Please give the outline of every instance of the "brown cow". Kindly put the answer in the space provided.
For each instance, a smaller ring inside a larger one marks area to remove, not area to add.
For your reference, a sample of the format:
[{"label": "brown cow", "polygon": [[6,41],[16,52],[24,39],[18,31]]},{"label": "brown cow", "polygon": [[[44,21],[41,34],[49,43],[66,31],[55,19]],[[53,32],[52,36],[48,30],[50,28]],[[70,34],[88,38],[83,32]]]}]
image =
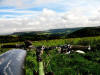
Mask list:
[{"label": "brown cow", "polygon": [[26,40],[24,41],[26,48],[31,45],[32,45],[32,41],[28,40]]},{"label": "brown cow", "polygon": [[24,41],[25,45],[25,50],[30,51],[32,49],[36,49],[34,48],[36,47],[32,46],[32,41],[28,40],[26,40]]}]

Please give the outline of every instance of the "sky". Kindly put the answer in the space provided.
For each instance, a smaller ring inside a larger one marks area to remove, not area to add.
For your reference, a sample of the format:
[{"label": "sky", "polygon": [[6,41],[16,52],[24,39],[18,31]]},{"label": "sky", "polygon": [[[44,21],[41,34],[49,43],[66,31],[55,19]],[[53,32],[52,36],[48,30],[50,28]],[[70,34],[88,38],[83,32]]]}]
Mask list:
[{"label": "sky", "polygon": [[100,26],[100,0],[0,0],[0,34],[4,34],[16,32],[25,31],[40,31],[52,29],[65,28],[83,27],[89,27],[96,26]]}]

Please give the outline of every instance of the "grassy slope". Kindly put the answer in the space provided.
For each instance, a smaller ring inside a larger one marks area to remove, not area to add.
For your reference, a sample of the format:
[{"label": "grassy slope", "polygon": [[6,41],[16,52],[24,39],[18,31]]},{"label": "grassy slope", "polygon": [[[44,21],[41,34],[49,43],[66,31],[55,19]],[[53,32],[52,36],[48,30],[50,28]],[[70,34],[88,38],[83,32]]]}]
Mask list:
[{"label": "grassy slope", "polygon": [[87,27],[82,29],[81,29],[74,32],[70,34],[68,34],[68,37],[75,37],[73,38],[77,37],[81,37],[94,36],[100,36],[100,27]]},{"label": "grassy slope", "polygon": [[[100,71],[99,73],[100,67],[100,50],[99,52],[100,46],[100,36],[98,37],[94,37],[80,38],[62,39],[58,40],[42,41],[37,42],[39,41],[37,41],[33,42],[33,45],[37,46],[42,45],[49,46],[53,46],[62,45],[66,43],[66,44],[71,43],[69,44],[74,44],[89,45],[89,44],[98,48],[94,50],[97,50],[94,52],[89,52],[83,55],[81,54],[73,53],[69,55],[62,54],[58,54],[56,51],[56,50],[49,51],[50,55],[51,56],[47,56],[47,55],[45,52],[43,56],[44,68],[45,72],[53,71],[55,74],[56,75],[100,75]],[[26,75],[31,75],[33,74],[33,70],[38,70],[38,64],[36,60],[35,51],[34,50],[27,53],[26,64]],[[9,50],[7,49],[3,50],[5,51]]]}]

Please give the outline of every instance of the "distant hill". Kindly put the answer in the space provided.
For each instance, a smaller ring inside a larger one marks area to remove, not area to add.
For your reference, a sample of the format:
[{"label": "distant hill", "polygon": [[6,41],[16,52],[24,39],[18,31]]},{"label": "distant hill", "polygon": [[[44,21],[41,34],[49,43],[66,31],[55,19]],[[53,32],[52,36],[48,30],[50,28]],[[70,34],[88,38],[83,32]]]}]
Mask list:
[{"label": "distant hill", "polygon": [[44,34],[42,35],[47,34],[58,34],[56,33],[64,34],[68,34],[78,30],[82,28],[64,28],[62,29],[53,29],[45,31],[32,31],[20,32],[16,32],[11,35],[30,35],[39,34],[37,35],[42,34],[40,35]]},{"label": "distant hill", "polygon": [[98,36],[100,35],[100,27],[87,27],[82,29],[81,29],[67,35],[69,37],[73,37],[71,38],[75,37],[73,38],[78,37],[85,37]]},{"label": "distant hill", "polygon": [[15,32],[10,35],[32,35],[36,34],[45,33],[42,31],[27,31],[23,32]]},{"label": "distant hill", "polygon": [[45,31],[32,31],[20,32],[16,32],[10,35],[1,35],[0,38],[0,43],[14,42],[21,41],[29,40],[36,41],[45,40],[60,39],[72,38],[83,37],[100,36],[100,27],[87,27],[83,28],[71,28],[57,29],[53,29]]},{"label": "distant hill", "polygon": [[68,34],[78,30],[82,28],[64,28],[62,29],[52,29],[48,31],[51,33],[64,33]]},{"label": "distant hill", "polygon": [[[0,36],[2,41],[2,42],[15,42],[15,41],[24,41],[24,40],[40,41],[40,40],[64,39],[67,38],[67,34],[69,34],[82,28],[64,28],[64,29],[51,29],[51,30],[47,30],[47,31],[25,31],[25,32],[16,32],[12,34],[7,36],[7,37],[9,37],[11,40],[8,39],[8,38],[6,38],[6,36]],[[5,38],[8,40],[6,41]],[[2,37],[4,37],[2,38]],[[4,38],[4,39],[3,38]]]}]

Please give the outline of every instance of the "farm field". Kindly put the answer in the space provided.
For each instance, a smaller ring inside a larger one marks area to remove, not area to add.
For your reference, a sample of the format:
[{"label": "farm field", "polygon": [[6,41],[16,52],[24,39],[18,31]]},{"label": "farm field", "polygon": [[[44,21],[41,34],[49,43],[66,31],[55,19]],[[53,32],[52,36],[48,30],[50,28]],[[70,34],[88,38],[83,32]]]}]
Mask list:
[{"label": "farm field", "polygon": [[[69,54],[59,54],[56,49],[48,51],[49,55],[49,56],[44,52],[43,56],[42,56],[44,64],[44,71],[47,72],[54,72],[55,75],[100,75],[100,36],[96,36],[98,37],[94,37],[78,38],[62,39],[53,40],[45,41],[47,40],[41,41],[33,41],[32,45],[33,44],[35,46],[40,46],[42,45],[51,47],[52,46],[57,46],[67,44],[78,45],[82,45],[86,46],[89,45],[93,47],[95,47],[95,49],[93,52],[92,50],[84,54],[74,53],[76,52]],[[38,71],[38,62],[36,60],[36,54],[35,50],[31,50],[33,51],[28,51],[27,54],[25,65],[26,75],[32,75],[34,70]],[[9,50],[10,49],[0,49],[0,54],[1,54]],[[3,43],[5,44],[9,44],[24,43],[22,42],[18,42],[14,43]]]}]

